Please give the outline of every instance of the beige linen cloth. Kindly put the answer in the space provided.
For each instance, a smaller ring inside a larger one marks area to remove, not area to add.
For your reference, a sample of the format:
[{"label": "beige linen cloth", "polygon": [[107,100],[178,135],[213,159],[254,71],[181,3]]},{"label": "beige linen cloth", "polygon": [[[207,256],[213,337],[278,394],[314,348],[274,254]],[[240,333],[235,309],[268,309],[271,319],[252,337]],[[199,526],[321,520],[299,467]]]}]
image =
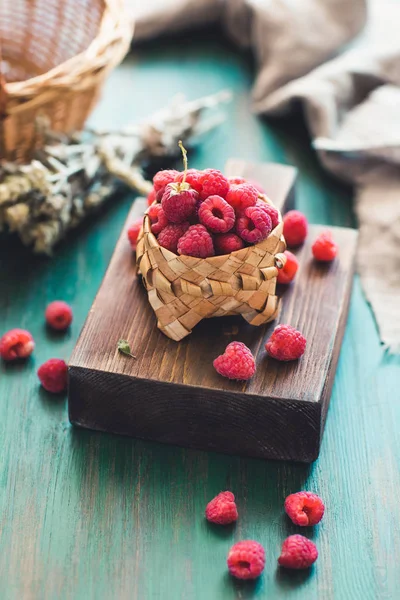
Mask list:
[{"label": "beige linen cloth", "polygon": [[254,111],[268,115],[285,114],[296,104],[301,104],[314,146],[323,165],[337,176],[355,184],[356,212],[360,229],[358,256],[358,269],[367,298],[373,308],[383,344],[391,351],[400,352],[400,0],[326,0],[125,0],[136,19],[136,38],[143,38],[220,21],[229,37],[242,47],[251,48],[257,62],[258,72],[253,89]]}]

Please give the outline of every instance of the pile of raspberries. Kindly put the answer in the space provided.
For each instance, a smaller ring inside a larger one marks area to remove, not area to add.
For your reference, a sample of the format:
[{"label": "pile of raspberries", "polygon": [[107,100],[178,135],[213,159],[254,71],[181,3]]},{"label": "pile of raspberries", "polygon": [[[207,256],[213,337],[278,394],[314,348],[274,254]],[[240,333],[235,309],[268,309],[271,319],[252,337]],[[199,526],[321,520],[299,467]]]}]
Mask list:
[{"label": "pile of raspberries", "polygon": [[160,245],[174,253],[201,258],[227,254],[250,245],[257,244],[268,236],[278,223],[280,218],[277,209],[268,203],[266,197],[258,188],[241,177],[227,178],[219,170],[213,169],[199,170],[187,168],[186,149],[180,144],[183,155],[184,171],[168,170],[159,171],[153,178],[153,188],[148,197],[149,206],[147,213],[151,223],[151,230]]}]

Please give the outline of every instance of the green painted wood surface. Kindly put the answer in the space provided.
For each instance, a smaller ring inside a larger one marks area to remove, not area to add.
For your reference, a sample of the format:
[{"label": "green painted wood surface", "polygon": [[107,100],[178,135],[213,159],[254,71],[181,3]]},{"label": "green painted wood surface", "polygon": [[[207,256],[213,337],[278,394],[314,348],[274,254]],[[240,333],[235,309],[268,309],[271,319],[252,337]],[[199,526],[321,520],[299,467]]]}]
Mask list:
[{"label": "green painted wood surface", "polygon": [[[68,424],[65,398],[56,398],[39,389],[35,371],[40,363],[51,356],[68,358],[103,275],[132,198],[115,202],[58,248],[53,259],[33,257],[14,239],[0,237],[0,332],[16,326],[30,328],[38,344],[33,358],[23,365],[0,365],[0,596],[4,599],[62,599],[209,600],[249,598],[327,600],[398,598],[400,550],[400,437],[399,358],[385,355],[357,278],[320,459],[311,467],[208,454],[75,429]],[[109,82],[92,122],[107,127],[142,118],[163,105],[165,98],[182,91],[192,98],[229,86],[236,93],[225,124],[209,137],[191,159],[193,167],[222,166],[231,154],[251,160],[275,160],[299,167],[298,205],[313,222],[352,226],[351,192],[321,171],[299,118],[267,124],[251,115],[249,90],[253,75],[251,62],[213,34],[205,46],[197,35],[155,43],[137,49]],[[317,542],[321,557],[311,573],[284,573],[275,568],[283,537],[299,530],[288,522],[281,509],[285,495],[301,488],[319,492],[328,506],[322,525],[305,533]],[[232,582],[225,570],[225,557],[232,542],[245,538],[255,538],[266,546],[267,560],[264,576],[253,585]],[[206,502],[225,487],[235,491],[241,516],[235,528],[220,529],[208,526],[202,516]],[[59,297],[73,304],[75,318],[70,334],[52,335],[44,328],[42,315],[46,303]]]}]

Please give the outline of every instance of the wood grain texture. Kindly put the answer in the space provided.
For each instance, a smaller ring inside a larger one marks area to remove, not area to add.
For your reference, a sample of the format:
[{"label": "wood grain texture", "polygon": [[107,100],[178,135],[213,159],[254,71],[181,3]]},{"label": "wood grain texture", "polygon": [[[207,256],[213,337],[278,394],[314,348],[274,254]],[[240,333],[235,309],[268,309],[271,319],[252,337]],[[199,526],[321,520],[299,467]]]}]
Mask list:
[{"label": "wood grain texture", "polygon": [[[334,235],[340,249],[340,256],[332,265],[321,265],[312,260],[311,245],[321,228],[312,226],[307,242],[297,253],[301,267],[293,285],[282,289],[284,300],[279,319],[268,326],[253,327],[239,317],[205,319],[195,327],[191,335],[178,343],[166,338],[157,328],[157,321],[133,262],[126,232],[128,226],[144,212],[146,206],[136,201],[123,229],[112,260],[71,358],[69,368],[69,412],[71,423],[80,426],[195,448],[249,456],[310,462],[317,458],[346,320],[352,281],[357,234],[355,230],[335,228]],[[256,357],[257,371],[249,382],[232,381],[218,375],[211,362],[233,340],[244,341]],[[264,346],[267,339],[278,322],[291,324],[302,331],[308,342],[307,352],[300,361],[283,364],[267,357]],[[279,208],[285,209],[286,200],[293,187],[294,173],[286,167],[248,165],[238,162],[232,163],[236,173],[270,186],[269,192]],[[117,341],[122,337],[128,339],[137,360],[130,359],[117,352]]]},{"label": "wood grain texture", "polygon": [[[195,451],[70,427],[65,400],[39,390],[36,367],[52,356],[68,359],[104,275],[133,198],[111,201],[110,206],[60,246],[51,260],[31,256],[16,240],[0,236],[0,333],[18,325],[30,329],[36,340],[36,352],[26,364],[6,366],[0,362],[0,591],[3,600],[333,600],[390,600],[398,598],[400,551],[400,438],[399,357],[387,355],[379,342],[375,324],[356,277],[320,458],[312,466],[266,461]],[[160,108],[168,96],[184,91],[191,99],[229,86],[234,92],[233,104],[226,108],[227,119],[190,157],[193,168],[223,167],[229,155],[238,155],[249,161],[272,161],[293,164],[299,169],[296,203],[313,223],[354,227],[350,190],[325,174],[320,168],[299,117],[269,122],[251,115],[250,85],[254,75],[248,58],[222,41],[221,33],[201,33],[139,47],[108,82],[93,123],[102,128],[118,127]],[[232,543],[247,538],[259,540],[266,547],[266,569],[257,584],[241,584],[228,578],[224,561]],[[327,514],[315,530],[300,530],[285,518],[282,508],[286,494],[305,488],[322,494]],[[318,561],[310,573],[286,573],[277,569],[276,561],[283,538],[294,532],[312,537],[319,549]],[[209,527],[202,517],[206,502],[223,489],[231,489],[236,495],[241,517],[234,528]],[[46,303],[60,297],[73,306],[74,321],[67,335],[52,334],[44,328],[43,313]]]}]

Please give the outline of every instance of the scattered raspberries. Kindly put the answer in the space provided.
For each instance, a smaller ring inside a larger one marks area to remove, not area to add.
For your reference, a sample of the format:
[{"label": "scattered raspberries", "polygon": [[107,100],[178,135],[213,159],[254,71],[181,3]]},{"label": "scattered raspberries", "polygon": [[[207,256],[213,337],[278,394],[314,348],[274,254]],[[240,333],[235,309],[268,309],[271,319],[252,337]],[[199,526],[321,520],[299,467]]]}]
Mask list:
[{"label": "scattered raspberries", "polygon": [[288,325],[281,324],[276,327],[266,344],[265,347],[269,355],[274,358],[281,361],[289,361],[298,359],[303,355],[306,345],[306,340],[300,332]]},{"label": "scattered raspberries", "polygon": [[220,196],[215,195],[209,197],[201,203],[198,213],[198,216],[201,223],[208,228],[208,230],[214,233],[225,233],[231,230],[235,222],[235,213],[232,207]]},{"label": "scattered raspberries", "polygon": [[232,252],[243,248],[244,244],[243,240],[237,235],[233,233],[226,233],[224,234],[216,235],[214,238],[214,245],[216,253],[221,255],[228,254]]},{"label": "scattered raspberries", "polygon": [[236,227],[237,233],[246,241],[250,243],[255,244],[266,238],[272,230],[272,224],[270,216],[262,209],[256,206],[251,206],[245,209],[244,214],[238,217]]},{"label": "scattered raspberries", "polygon": [[260,576],[264,569],[265,563],[265,552],[262,545],[255,541],[249,540],[245,540],[237,543],[232,546],[228,554],[227,561],[228,568],[231,575],[239,579],[254,579]]},{"label": "scattered raspberries", "polygon": [[338,250],[337,244],[333,241],[332,235],[330,231],[325,231],[319,235],[312,246],[312,251],[314,258],[318,261],[325,262],[329,262],[333,261],[337,254]]},{"label": "scattered raspberries", "polygon": [[[179,142],[183,157],[184,170],[181,172],[173,170],[162,170],[153,177],[153,188],[147,196],[148,207],[147,212],[152,233],[156,236],[159,244],[172,252],[201,258],[232,253],[245,247],[258,243],[267,237],[280,221],[279,211],[272,206],[259,185],[248,182],[242,177],[226,177],[219,171],[215,169],[197,170],[188,168],[187,153],[181,142]],[[133,224],[128,233],[133,250],[135,250],[138,232]],[[187,231],[189,226],[204,226],[208,235],[206,236],[203,229]],[[185,224],[183,230],[172,225]],[[186,239],[179,243],[184,234]]]},{"label": "scattered raspberries", "polygon": [[308,227],[308,223],[304,214],[297,210],[291,210],[283,216],[283,232],[286,242],[289,247],[296,247],[302,244],[307,237]]},{"label": "scattered raspberries", "polygon": [[232,185],[227,194],[226,197],[227,202],[232,206],[237,213],[243,212],[248,207],[255,206],[259,195],[258,191],[255,187],[248,183],[243,183],[236,185]]},{"label": "scattered raspberries", "polygon": [[19,359],[24,359],[30,356],[34,350],[35,344],[32,336],[28,331],[20,329],[12,329],[3,335],[0,340],[0,355],[3,360],[8,361],[13,361]]},{"label": "scattered raspberries", "polygon": [[62,301],[52,301],[47,307],[45,313],[45,318],[48,325],[52,328],[56,330],[63,331],[67,329],[70,325],[72,321],[73,317],[72,309],[66,302]]},{"label": "scattered raspberries", "polygon": [[310,567],[316,560],[318,556],[318,551],[315,545],[312,541],[301,535],[296,534],[288,537],[283,543],[280,557],[278,559],[279,565],[286,568],[295,569],[305,569]]},{"label": "scattered raspberries", "polygon": [[219,374],[230,379],[243,380],[249,379],[254,375],[256,368],[254,356],[251,351],[244,343],[235,341],[227,345],[224,353],[216,358],[213,363],[214,367]]},{"label": "scattered raspberries", "polygon": [[212,256],[215,254],[212,237],[204,225],[199,224],[190,226],[183,236],[179,239],[177,247],[178,253],[181,254],[200,258],[204,258]]},{"label": "scattered raspberries", "polygon": [[188,222],[176,224],[169,224],[162,230],[158,236],[158,241],[161,246],[169,250],[174,253],[177,253],[177,248],[179,239],[181,238],[190,226]]},{"label": "scattered raspberries", "polygon": [[294,278],[298,269],[299,264],[297,258],[293,253],[289,251],[285,251],[284,253],[286,257],[286,263],[283,268],[278,270],[277,282],[281,284],[289,284]]},{"label": "scattered raspberries", "polygon": [[316,494],[305,491],[290,494],[286,499],[284,505],[285,511],[294,524],[301,526],[313,526],[320,522],[324,514],[325,507],[321,498]]},{"label": "scattered raspberries", "polygon": [[42,386],[47,391],[53,393],[60,393],[66,390],[67,386],[67,372],[68,368],[66,362],[60,359],[50,359],[39,367],[38,372],[38,376]]},{"label": "scattered raspberries", "polygon": [[136,250],[136,246],[139,233],[143,223],[143,219],[139,219],[136,221],[128,228],[127,233],[128,239],[132,249],[134,251]]},{"label": "scattered raspberries", "polygon": [[207,520],[215,524],[224,525],[232,523],[236,521],[238,517],[238,513],[233,493],[229,491],[225,491],[220,493],[206,505],[205,516]]}]

